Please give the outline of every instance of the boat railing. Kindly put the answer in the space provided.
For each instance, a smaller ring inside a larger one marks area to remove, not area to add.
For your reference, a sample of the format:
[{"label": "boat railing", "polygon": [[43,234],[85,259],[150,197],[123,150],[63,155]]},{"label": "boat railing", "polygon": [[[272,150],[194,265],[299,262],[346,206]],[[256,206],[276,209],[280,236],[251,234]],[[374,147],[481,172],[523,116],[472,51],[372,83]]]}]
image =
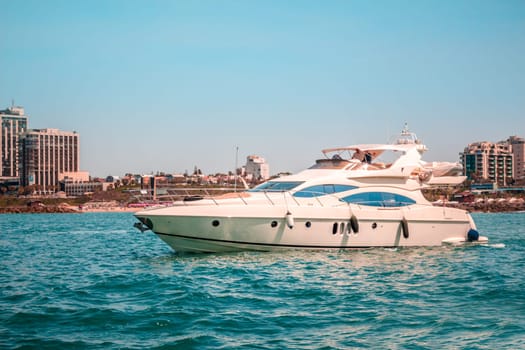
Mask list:
[{"label": "boat railing", "polygon": [[128,191],[131,195],[131,199],[128,205],[137,207],[139,206],[147,208],[148,207],[169,206],[177,204],[189,205],[193,202],[205,199],[213,201],[216,205],[220,205],[216,198],[223,196],[228,195],[232,198],[239,198],[244,204],[248,204],[241,194],[245,191],[237,191],[231,188],[186,188],[179,187],[175,188],[166,188],[150,189],[132,190]]},{"label": "boat railing", "polygon": [[264,191],[264,194],[265,196],[273,206],[274,205],[276,204],[273,202],[268,194],[269,193],[268,191]]},{"label": "boat railing", "polygon": [[[136,207],[140,206],[145,208],[152,207],[180,205],[188,206],[193,204],[198,201],[207,200],[213,202],[216,206],[225,205],[221,200],[228,199],[238,199],[244,205],[250,205],[250,201],[246,200],[248,191],[236,191],[231,188],[171,188],[167,189],[157,190],[155,194],[149,190],[137,190],[132,193],[134,199],[127,205]],[[349,201],[344,198],[348,196],[348,192],[329,193],[312,191],[311,195],[297,197],[290,191],[273,191],[258,191],[254,193],[262,193],[269,204],[273,206],[281,204],[300,206],[312,205],[313,200],[321,207],[338,205],[343,204],[350,204],[390,208],[411,206],[414,202],[405,202],[398,200],[370,200],[360,199],[356,201]],[[235,203],[228,200],[228,204]]]}]

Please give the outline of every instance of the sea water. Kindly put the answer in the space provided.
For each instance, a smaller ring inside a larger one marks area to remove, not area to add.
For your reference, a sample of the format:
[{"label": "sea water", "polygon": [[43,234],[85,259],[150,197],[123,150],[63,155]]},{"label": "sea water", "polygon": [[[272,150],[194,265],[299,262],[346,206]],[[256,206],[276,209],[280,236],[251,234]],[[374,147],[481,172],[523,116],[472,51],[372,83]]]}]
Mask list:
[{"label": "sea water", "polygon": [[491,239],[488,245],[476,246],[338,251],[292,251],[276,253],[245,252],[230,254],[177,255],[153,234],[140,232],[132,227],[135,220],[130,213],[88,213],[84,214],[26,214],[0,215],[0,348],[120,349],[157,348],[197,349],[236,348],[275,349],[516,349],[525,348],[525,213],[493,214],[473,214],[480,232]]}]

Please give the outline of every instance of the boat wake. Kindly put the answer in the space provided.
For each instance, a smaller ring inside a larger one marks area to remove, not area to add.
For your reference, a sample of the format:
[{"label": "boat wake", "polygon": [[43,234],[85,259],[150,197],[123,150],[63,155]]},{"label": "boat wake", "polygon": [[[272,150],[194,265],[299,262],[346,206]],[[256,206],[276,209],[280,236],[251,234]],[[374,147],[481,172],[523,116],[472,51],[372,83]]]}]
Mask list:
[{"label": "boat wake", "polygon": [[486,246],[490,248],[501,249],[506,248],[506,245],[503,243],[497,243],[493,244],[487,244]]}]

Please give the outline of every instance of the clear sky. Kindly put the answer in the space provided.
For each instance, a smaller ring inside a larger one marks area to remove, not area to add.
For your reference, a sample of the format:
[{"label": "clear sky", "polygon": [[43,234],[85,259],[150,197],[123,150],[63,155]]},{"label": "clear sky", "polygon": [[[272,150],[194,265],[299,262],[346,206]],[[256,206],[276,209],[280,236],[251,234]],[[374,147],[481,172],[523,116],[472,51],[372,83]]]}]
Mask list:
[{"label": "clear sky", "polygon": [[244,164],[246,155],[255,154],[267,158],[272,174],[282,171],[296,172],[312,164],[324,148],[360,143],[385,142],[400,131],[406,121],[430,149],[424,159],[455,161],[468,142],[505,140],[510,134],[525,137],[525,0],[446,0],[380,1],[328,0],[140,1],[0,0],[0,110],[12,104],[24,106],[31,128],[55,128],[81,134],[81,169],[99,177],[111,174],[192,171],[196,165],[205,173],[226,172],[235,166],[235,149],[239,146],[239,165]]}]

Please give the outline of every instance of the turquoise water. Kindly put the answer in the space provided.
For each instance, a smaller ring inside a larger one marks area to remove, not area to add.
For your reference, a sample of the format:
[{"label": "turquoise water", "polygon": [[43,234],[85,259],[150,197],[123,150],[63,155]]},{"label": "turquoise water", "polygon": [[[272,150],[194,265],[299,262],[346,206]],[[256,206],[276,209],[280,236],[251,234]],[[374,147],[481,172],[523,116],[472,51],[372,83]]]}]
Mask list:
[{"label": "turquoise water", "polygon": [[152,234],[142,234],[131,226],[136,222],[130,213],[93,213],[89,214],[28,214],[0,215],[0,348],[119,349],[123,348],[198,349],[233,348],[279,349],[336,349],[359,348],[386,349],[525,349],[525,213],[474,215],[479,231],[491,239],[489,246],[417,248],[271,253],[246,253],[179,256]]}]

